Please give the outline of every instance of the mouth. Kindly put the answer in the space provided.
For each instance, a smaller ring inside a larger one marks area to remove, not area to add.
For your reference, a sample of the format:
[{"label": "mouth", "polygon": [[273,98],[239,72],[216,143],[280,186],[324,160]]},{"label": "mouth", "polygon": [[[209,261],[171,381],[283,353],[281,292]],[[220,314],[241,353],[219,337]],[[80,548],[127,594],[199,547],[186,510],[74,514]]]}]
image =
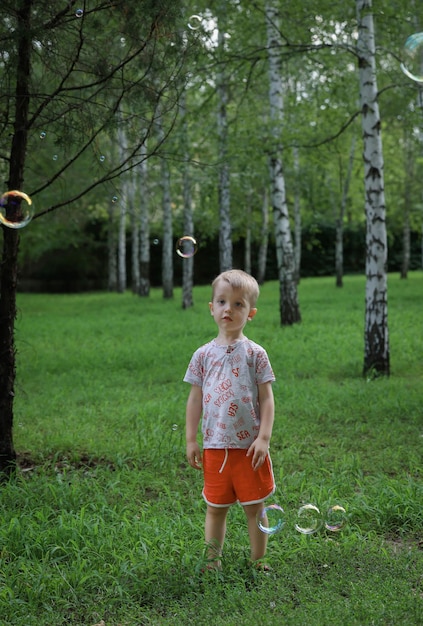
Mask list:
[{"label": "mouth", "polygon": [[228,316],[224,316],[222,319],[224,320],[222,321],[232,321],[232,318]]}]

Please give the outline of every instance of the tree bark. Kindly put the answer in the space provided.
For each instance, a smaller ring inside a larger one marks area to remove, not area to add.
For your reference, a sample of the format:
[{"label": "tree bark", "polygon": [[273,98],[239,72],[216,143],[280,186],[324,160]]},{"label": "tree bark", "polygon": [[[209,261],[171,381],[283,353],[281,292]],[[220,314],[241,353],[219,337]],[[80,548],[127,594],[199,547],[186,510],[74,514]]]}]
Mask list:
[{"label": "tree bark", "polygon": [[[192,203],[190,165],[190,152],[189,145],[188,126],[186,114],[186,95],[184,91],[180,101],[182,120],[182,136],[181,134],[182,152],[184,154],[183,171],[183,199],[184,207],[183,211],[184,227],[184,235],[194,237],[194,225]],[[194,256],[182,259],[182,308],[186,309],[193,306],[193,287],[194,265]]]},{"label": "tree bark", "polygon": [[357,49],[360,85],[360,100],[362,119],[365,201],[366,225],[366,296],[365,319],[365,344],[363,374],[367,376],[390,375],[390,358],[388,328],[387,289],[387,248],[386,215],[384,188],[384,167],[375,60],[375,41],[371,0],[356,0],[358,27]]},{"label": "tree bark", "polygon": [[[118,293],[122,293],[126,290],[127,286],[126,257],[126,234],[127,212],[128,191],[127,187],[128,183],[127,177],[125,177],[122,182],[121,196],[118,198],[119,206],[118,246]],[[119,144],[120,160],[124,161],[127,151],[127,142],[125,130],[123,128],[123,123],[122,116],[119,114],[118,142]]]},{"label": "tree bark", "polygon": [[261,232],[259,249],[258,254],[258,265],[257,280],[259,284],[263,284],[265,279],[266,272],[267,254],[268,246],[269,228],[268,224],[269,220],[268,199],[268,190],[266,186],[263,191],[262,205],[262,209],[261,213],[262,217],[261,224]]},{"label": "tree bark", "polygon": [[295,278],[297,285],[300,281],[301,271],[301,256],[302,234],[301,208],[300,201],[301,196],[300,189],[300,168],[299,151],[297,147],[294,147],[293,151],[295,179],[294,198],[294,222],[295,244],[294,248],[295,266]]},{"label": "tree bark", "polygon": [[150,237],[149,214],[149,195],[147,171],[148,171],[147,150],[146,144],[144,142],[142,149],[143,160],[141,161],[139,174],[140,180],[140,221],[140,280],[139,295],[142,297],[148,297],[150,293]]},{"label": "tree bark", "polygon": [[[163,219],[163,236],[162,259],[162,281],[163,297],[170,300],[173,296],[173,225],[171,201],[170,178],[170,172],[168,163],[163,156],[161,159],[161,177],[162,197]],[[159,142],[162,144],[164,140],[164,134],[160,111],[158,109],[157,130],[158,128]]]},{"label": "tree bark", "polygon": [[277,9],[270,0],[265,7],[267,35],[267,44],[269,63],[269,94],[271,121],[272,143],[270,157],[271,194],[274,222],[280,296],[280,319],[281,325],[291,325],[301,321],[300,309],[298,303],[297,288],[295,272],[295,259],[290,227],[290,222],[286,195],[282,156],[282,147],[280,141],[281,127],[283,119],[283,88],[280,61],[280,53],[281,45]]},{"label": "tree bark", "polygon": [[[0,389],[0,473],[3,478],[12,474],[16,466],[16,454],[13,442],[13,416],[14,390],[16,374],[16,353],[14,333],[14,327],[16,316],[16,298],[18,266],[19,235],[17,230],[3,226],[3,249],[1,267],[0,300],[0,378],[1,382]],[[17,79],[15,96],[14,131],[10,156],[9,177],[7,184],[9,190],[22,190],[28,133],[29,90],[31,69],[31,35],[30,22],[33,0],[22,0],[16,15],[16,29],[18,41],[17,52]]]},{"label": "tree bark", "polygon": [[342,194],[340,208],[338,217],[336,221],[335,261],[336,285],[338,287],[343,287],[343,234],[344,220],[352,173],[354,160],[356,138],[354,133],[352,139],[348,163],[347,170],[342,189]]},{"label": "tree bark", "polygon": [[[220,223],[219,234],[219,253],[220,273],[232,268],[233,259],[232,234],[232,230],[230,214],[230,188],[229,171],[228,148],[228,122],[227,118],[228,88],[223,63],[221,63],[217,75],[218,113],[218,161],[220,164],[218,188],[219,216]],[[224,58],[225,36],[224,28],[222,24],[223,20],[222,16],[227,9],[225,5],[221,5],[219,13],[218,30],[218,55]]]}]

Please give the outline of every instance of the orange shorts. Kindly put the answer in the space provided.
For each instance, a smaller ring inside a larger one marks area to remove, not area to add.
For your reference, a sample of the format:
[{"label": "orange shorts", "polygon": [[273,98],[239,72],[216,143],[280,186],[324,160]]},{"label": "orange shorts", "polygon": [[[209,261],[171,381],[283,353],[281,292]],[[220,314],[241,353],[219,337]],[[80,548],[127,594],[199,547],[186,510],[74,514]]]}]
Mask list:
[{"label": "orange shorts", "polygon": [[247,449],[204,449],[202,457],[204,480],[203,497],[207,504],[218,507],[230,506],[238,501],[242,505],[255,504],[263,501],[275,492],[275,484],[271,460],[268,454],[263,465],[255,472],[252,467],[252,456],[246,457]]}]

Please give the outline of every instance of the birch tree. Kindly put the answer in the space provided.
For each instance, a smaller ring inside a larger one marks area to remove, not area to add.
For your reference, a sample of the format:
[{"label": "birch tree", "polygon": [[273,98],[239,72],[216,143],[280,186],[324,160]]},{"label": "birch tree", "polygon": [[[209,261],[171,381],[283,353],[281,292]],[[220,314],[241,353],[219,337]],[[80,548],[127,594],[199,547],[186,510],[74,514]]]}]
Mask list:
[{"label": "birch tree", "polygon": [[[182,180],[183,190],[183,211],[184,235],[194,237],[194,227],[191,186],[190,163],[190,155],[186,103],[186,94],[185,91],[181,98],[181,116],[182,118],[181,137],[183,160]],[[189,308],[193,306],[193,288],[194,266],[194,255],[183,259],[182,264],[182,308]]]},{"label": "birch tree", "polygon": [[[119,293],[123,293],[126,289],[127,285],[126,258],[126,233],[127,207],[129,199],[128,176],[123,176],[122,187],[120,197],[118,197],[119,214],[118,231],[118,276],[117,289]],[[123,127],[123,122],[121,112],[119,112],[118,141],[120,156],[120,160],[124,161],[127,155],[127,144],[126,133]]]},{"label": "birch tree", "polygon": [[216,78],[218,103],[217,125],[218,133],[218,149],[219,175],[218,189],[219,215],[219,249],[220,271],[221,272],[232,268],[232,230],[230,214],[230,176],[228,154],[228,120],[227,116],[228,94],[228,87],[225,72],[225,65],[223,61],[225,54],[225,40],[226,36],[224,28],[224,21],[223,16],[226,10],[226,3],[220,3],[218,18],[218,41],[217,52],[219,65]]},{"label": "birch tree", "polygon": [[271,194],[273,213],[280,296],[280,321],[282,325],[291,325],[301,321],[301,317],[298,302],[294,252],[291,234],[290,222],[285,187],[285,180],[283,166],[281,137],[283,118],[283,82],[281,70],[280,56],[282,43],[279,30],[278,12],[273,2],[267,1],[265,9],[267,36],[267,47],[269,63],[269,95],[272,141],[271,150],[269,158],[270,164]]},{"label": "birch tree", "polygon": [[356,0],[358,28],[357,52],[358,58],[363,145],[366,227],[366,274],[364,352],[363,375],[390,375],[390,356],[388,330],[387,286],[387,248],[386,215],[384,187],[384,168],[375,57],[375,43],[374,26],[371,0]]},{"label": "birch tree", "polygon": [[261,214],[261,225],[259,246],[258,253],[258,262],[257,280],[259,284],[263,284],[265,279],[269,233],[269,217],[268,194],[268,188],[266,185],[262,191]]},{"label": "birch tree", "polygon": [[[162,266],[162,278],[163,298],[168,299],[173,298],[173,225],[171,199],[171,195],[170,170],[168,161],[164,156],[160,156],[160,165],[161,179],[163,227]],[[160,110],[156,123],[160,144],[163,145],[165,138]]]},{"label": "birch tree", "polygon": [[143,157],[139,167],[139,192],[140,214],[140,223],[139,227],[140,247],[139,262],[140,260],[140,276],[139,295],[143,297],[149,296],[150,292],[150,229],[149,206],[148,168],[147,153],[147,146],[145,142],[140,150]]},{"label": "birch tree", "polygon": [[336,285],[338,287],[343,287],[343,259],[344,255],[343,250],[344,226],[344,220],[348,198],[349,191],[354,161],[356,138],[354,133],[351,142],[350,150],[345,177],[342,186],[342,192],[339,211],[336,221],[335,248],[335,263]]}]

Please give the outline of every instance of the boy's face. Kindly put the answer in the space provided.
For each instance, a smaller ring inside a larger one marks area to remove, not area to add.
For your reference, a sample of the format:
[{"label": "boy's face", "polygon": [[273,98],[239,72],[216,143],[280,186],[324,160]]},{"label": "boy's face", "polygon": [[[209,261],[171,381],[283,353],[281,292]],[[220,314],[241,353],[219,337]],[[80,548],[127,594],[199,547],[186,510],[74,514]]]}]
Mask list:
[{"label": "boy's face", "polygon": [[209,304],[210,310],[213,317],[220,330],[227,333],[232,333],[241,332],[248,320],[253,318],[256,313],[257,309],[252,307],[245,293],[240,289],[235,289],[224,280],[219,280],[214,289],[213,300]]}]

